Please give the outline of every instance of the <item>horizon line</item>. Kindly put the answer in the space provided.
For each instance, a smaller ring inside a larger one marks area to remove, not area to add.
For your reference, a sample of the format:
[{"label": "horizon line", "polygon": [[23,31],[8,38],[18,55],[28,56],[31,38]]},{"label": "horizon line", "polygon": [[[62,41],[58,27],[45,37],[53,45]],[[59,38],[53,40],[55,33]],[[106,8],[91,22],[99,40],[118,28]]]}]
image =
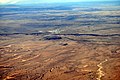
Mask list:
[{"label": "horizon line", "polygon": [[[56,4],[67,3],[86,3],[99,2],[118,2],[118,0],[113,1],[109,0],[110,1],[107,0],[105,1],[78,1],[74,2],[76,1],[64,2],[45,2],[33,3],[17,3],[13,4],[9,3],[5,4],[0,4],[1,5],[31,5],[34,4],[32,5],[37,4],[51,4],[58,3]],[[120,2],[120,1],[119,0],[119,2]]]}]

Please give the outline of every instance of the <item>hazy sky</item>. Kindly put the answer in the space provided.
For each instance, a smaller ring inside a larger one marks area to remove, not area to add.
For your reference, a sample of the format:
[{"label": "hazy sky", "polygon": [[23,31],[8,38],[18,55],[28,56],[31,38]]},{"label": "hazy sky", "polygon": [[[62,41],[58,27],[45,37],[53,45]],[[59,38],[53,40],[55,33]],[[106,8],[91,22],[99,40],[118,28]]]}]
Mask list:
[{"label": "hazy sky", "polygon": [[38,3],[46,3],[59,2],[77,2],[90,1],[116,1],[114,0],[0,0],[0,4],[25,4]]}]

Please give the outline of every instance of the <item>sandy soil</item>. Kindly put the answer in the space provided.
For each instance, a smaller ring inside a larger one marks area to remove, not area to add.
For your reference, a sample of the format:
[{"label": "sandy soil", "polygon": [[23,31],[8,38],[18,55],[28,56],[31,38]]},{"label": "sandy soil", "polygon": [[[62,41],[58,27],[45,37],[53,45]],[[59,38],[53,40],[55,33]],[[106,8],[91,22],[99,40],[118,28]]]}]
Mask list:
[{"label": "sandy soil", "polygon": [[[120,45],[113,45],[101,44],[93,43],[95,44],[83,42],[79,42],[68,40],[41,40],[35,39],[35,37],[28,36],[25,38],[21,37],[16,39],[12,38],[5,37],[1,37],[1,39],[5,39],[0,41],[1,46],[0,47],[0,80],[120,80]],[[64,44],[67,43],[67,45],[61,45]]]}]

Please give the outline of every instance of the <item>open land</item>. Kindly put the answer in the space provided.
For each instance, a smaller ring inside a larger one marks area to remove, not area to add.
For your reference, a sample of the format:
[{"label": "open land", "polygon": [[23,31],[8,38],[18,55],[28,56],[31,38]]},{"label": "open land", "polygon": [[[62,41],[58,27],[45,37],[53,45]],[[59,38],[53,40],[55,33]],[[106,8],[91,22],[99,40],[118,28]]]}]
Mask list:
[{"label": "open land", "polygon": [[[82,3],[78,3],[70,4],[65,5],[61,4],[57,5],[50,4],[46,6],[40,5],[42,6],[36,5],[35,7],[27,6],[9,5],[0,7],[0,12],[1,10],[0,17],[0,80],[120,80],[120,23],[120,5],[113,5],[109,3],[99,3],[93,6],[92,3],[88,5],[87,3],[84,5],[79,5]],[[105,6],[102,5],[105,4]]]}]

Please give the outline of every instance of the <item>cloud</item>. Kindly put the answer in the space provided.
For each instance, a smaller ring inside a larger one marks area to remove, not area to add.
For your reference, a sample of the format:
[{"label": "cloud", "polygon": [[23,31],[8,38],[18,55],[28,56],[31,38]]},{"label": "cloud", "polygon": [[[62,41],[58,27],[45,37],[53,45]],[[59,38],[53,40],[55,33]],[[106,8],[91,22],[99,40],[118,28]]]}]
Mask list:
[{"label": "cloud", "polygon": [[[82,2],[82,1],[114,1],[114,0],[0,0],[0,4],[16,4],[17,3],[17,4],[52,3],[52,2]],[[115,1],[116,1],[116,0]]]},{"label": "cloud", "polygon": [[19,2],[21,0],[14,0],[16,1],[11,1],[10,4],[14,4]]},{"label": "cloud", "polygon": [[0,0],[0,4],[14,4],[19,2],[21,0]]}]

